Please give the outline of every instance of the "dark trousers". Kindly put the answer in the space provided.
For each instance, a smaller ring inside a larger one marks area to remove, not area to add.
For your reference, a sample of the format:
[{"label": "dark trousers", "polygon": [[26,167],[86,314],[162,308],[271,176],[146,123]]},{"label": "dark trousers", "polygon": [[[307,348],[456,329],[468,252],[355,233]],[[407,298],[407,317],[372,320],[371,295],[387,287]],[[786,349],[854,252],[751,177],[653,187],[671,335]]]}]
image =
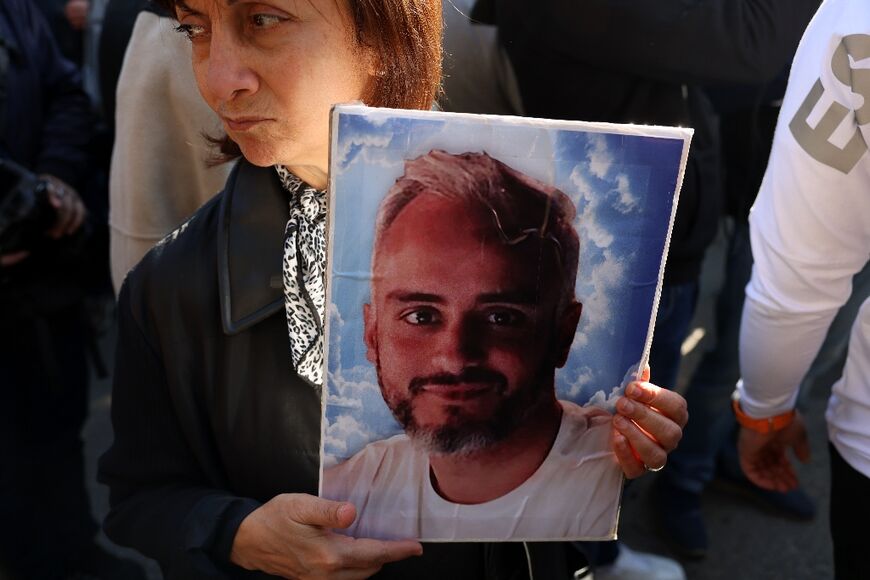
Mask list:
[{"label": "dark trousers", "polygon": [[834,549],[835,579],[840,580],[850,580],[870,578],[870,559],[867,554],[867,526],[870,521],[870,479],[850,466],[841,456],[833,445],[829,445],[831,477],[830,523]]},{"label": "dark trousers", "polygon": [[661,387],[673,390],[676,386],[682,357],[681,348],[686,337],[696,308],[698,295],[698,281],[669,285],[663,285],[655,325],[652,346],[650,353],[651,382]]},{"label": "dark trousers", "polygon": [[0,560],[18,577],[50,580],[64,576],[75,559],[92,541],[98,527],[92,518],[84,480],[81,429],[87,414],[87,328],[80,309],[76,307],[45,317],[17,317],[5,314],[0,322],[0,523]]},{"label": "dark trousers", "polygon": [[667,483],[687,492],[700,494],[715,475],[717,456],[726,457],[733,462],[736,458],[736,445],[734,437],[737,425],[730,406],[730,398],[740,376],[739,361],[739,338],[741,315],[745,299],[745,287],[751,276],[753,262],[750,245],[748,223],[736,223],[727,233],[728,241],[723,283],[716,301],[715,345],[705,353],[690,382],[686,394],[690,420],[684,430],[679,446],[668,458],[668,468],[662,475]]}]

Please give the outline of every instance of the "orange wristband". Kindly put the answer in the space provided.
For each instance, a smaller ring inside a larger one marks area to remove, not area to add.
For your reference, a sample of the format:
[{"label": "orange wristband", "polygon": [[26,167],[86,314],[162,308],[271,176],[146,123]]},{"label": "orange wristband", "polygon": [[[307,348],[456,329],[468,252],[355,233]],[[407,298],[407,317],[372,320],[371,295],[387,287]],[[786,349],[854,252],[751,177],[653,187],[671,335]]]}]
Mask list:
[{"label": "orange wristband", "polygon": [[768,434],[785,428],[793,422],[796,412],[792,410],[782,414],[760,419],[753,418],[745,414],[741,409],[738,398],[732,398],[732,405],[737,421],[741,426],[762,434]]}]

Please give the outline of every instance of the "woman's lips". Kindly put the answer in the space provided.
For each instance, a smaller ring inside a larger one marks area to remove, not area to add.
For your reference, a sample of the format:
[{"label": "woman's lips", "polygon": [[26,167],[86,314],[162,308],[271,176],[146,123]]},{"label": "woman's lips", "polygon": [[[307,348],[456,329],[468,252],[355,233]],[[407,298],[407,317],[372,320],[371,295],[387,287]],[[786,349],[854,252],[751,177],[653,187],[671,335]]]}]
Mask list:
[{"label": "woman's lips", "polygon": [[233,118],[223,117],[222,120],[230,130],[238,132],[248,130],[258,125],[271,120],[267,118],[249,117],[243,117]]}]

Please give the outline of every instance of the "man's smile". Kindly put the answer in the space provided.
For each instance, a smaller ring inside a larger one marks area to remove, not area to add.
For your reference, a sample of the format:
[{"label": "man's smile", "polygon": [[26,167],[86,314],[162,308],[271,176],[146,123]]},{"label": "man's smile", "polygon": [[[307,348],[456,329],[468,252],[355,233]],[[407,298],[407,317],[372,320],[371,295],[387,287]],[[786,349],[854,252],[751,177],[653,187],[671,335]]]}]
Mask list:
[{"label": "man's smile", "polygon": [[422,387],[418,392],[414,393],[415,396],[422,396],[429,395],[450,401],[462,401],[490,395],[494,395],[503,390],[500,383],[486,382],[460,382],[462,383],[442,384],[430,384]]}]

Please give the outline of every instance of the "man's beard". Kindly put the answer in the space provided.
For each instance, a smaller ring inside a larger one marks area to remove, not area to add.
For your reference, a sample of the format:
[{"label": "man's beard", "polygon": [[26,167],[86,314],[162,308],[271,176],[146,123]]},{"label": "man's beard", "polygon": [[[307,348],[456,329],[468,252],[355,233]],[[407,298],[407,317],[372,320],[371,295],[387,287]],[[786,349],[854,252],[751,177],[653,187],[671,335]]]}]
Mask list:
[{"label": "man's beard", "polygon": [[[468,367],[457,374],[446,373],[417,377],[410,381],[406,395],[402,397],[388,397],[383,381],[379,358],[376,365],[379,384],[384,399],[396,419],[414,444],[430,454],[455,456],[470,455],[493,446],[509,436],[539,409],[540,405],[552,392],[552,366],[546,364],[532,377],[533,384],[519,385],[513,393],[507,393],[507,379],[502,373],[482,367]],[[461,405],[451,405],[444,410],[450,417],[440,425],[424,426],[418,423],[413,414],[414,399],[427,384],[445,384],[476,383],[494,383],[496,392],[503,396],[490,418],[484,421],[467,417]]]}]

